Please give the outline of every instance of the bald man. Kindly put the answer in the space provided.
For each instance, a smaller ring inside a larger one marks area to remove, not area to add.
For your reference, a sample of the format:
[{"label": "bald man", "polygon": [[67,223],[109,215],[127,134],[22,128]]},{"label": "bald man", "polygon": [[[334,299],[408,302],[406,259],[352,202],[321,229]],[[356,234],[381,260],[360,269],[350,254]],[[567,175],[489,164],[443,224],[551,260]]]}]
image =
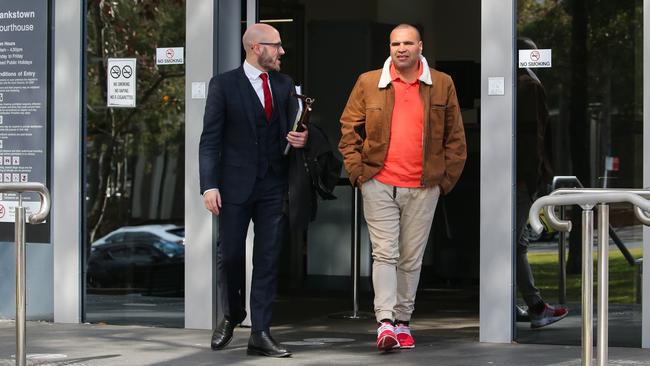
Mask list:
[{"label": "bald man", "polygon": [[211,341],[211,349],[222,350],[231,341],[234,328],[245,319],[245,242],[249,222],[253,220],[255,233],[254,239],[252,285],[250,299],[252,329],[248,345],[248,354],[287,358],[291,353],[282,347],[271,337],[269,329],[277,284],[277,267],[285,218],[283,207],[287,190],[288,166],[283,152],[287,143],[296,148],[303,148],[307,140],[307,132],[290,132],[297,108],[296,98],[292,97],[295,85],[289,76],[280,73],[280,58],[284,53],[279,32],[267,24],[255,24],[248,28],[242,38],[246,59],[241,67],[213,77],[210,82],[204,117],[204,124],[199,147],[200,187],[206,209],[219,218],[218,255],[218,284],[225,316],[214,331]]}]

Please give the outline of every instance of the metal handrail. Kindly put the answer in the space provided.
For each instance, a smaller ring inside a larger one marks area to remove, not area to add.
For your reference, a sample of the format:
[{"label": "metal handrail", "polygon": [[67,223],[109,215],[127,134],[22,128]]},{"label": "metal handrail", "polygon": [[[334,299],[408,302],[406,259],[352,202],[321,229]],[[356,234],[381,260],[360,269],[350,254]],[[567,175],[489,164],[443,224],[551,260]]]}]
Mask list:
[{"label": "metal handrail", "polygon": [[[558,261],[559,265],[558,286],[558,300],[560,304],[566,304],[566,284],[567,280],[566,269],[566,232],[560,230],[558,241]],[[584,187],[580,181],[576,176],[554,176],[552,182],[551,188],[552,194],[562,194],[559,192],[586,192],[574,189],[576,188],[584,189]],[[631,253],[610,224],[609,227],[609,235],[611,239],[622,254],[629,265],[638,268],[640,264]],[[561,206],[559,209],[559,220],[564,219],[565,207]],[[570,191],[561,189],[558,187],[567,188],[575,188]],[[636,206],[634,210],[639,210]],[[638,212],[636,216],[640,216]]]},{"label": "metal handrail", "polygon": [[[571,193],[597,193],[602,191],[602,189],[595,188],[585,188],[576,176],[554,176],[552,182],[552,191],[551,195]],[[636,265],[635,259],[610,225],[609,228],[609,234],[612,239],[624,256],[628,263],[632,266]],[[643,212],[640,208],[635,206],[634,210],[637,217],[643,224],[650,225],[650,214]],[[613,191],[618,191],[634,193],[646,198],[650,198],[650,190],[632,189],[610,189]],[[557,189],[557,187],[561,185],[563,186],[567,185],[571,187]],[[547,207],[544,212],[554,210],[550,207]],[[560,220],[563,219],[563,213],[561,212]]]},{"label": "metal handrail", "polygon": [[559,231],[571,231],[571,221],[558,219],[553,209],[546,209],[547,206],[576,205],[591,208],[600,203],[609,203],[628,202],[639,208],[635,213],[641,222],[645,224],[647,217],[641,210],[650,212],[650,201],[644,199],[637,193],[633,193],[628,190],[604,189],[587,189],[591,192],[576,192],[566,193],[559,195],[550,195],[542,197],[534,202],[529,211],[529,218],[531,223],[531,227],[538,235],[543,229],[543,225],[537,213],[543,208],[550,225],[555,229]]},{"label": "metal handrail", "polygon": [[[15,231],[16,253],[16,366],[26,366],[26,258],[25,235],[25,222],[36,224],[43,222],[49,213],[50,207],[50,195],[48,189],[42,183],[0,183],[0,193],[18,193],[18,205],[15,209]],[[39,194],[41,205],[37,213],[32,214],[26,219],[26,209],[22,205],[22,193],[34,192]]]},{"label": "metal handrail", "polygon": [[539,198],[532,205],[529,211],[529,218],[532,230],[538,234],[542,232],[543,228],[538,212],[543,208],[550,225],[558,231],[571,231],[571,222],[560,219],[555,216],[554,206],[578,205],[582,207],[582,350],[582,366],[592,366],[593,338],[593,261],[592,257],[593,245],[593,207],[598,205],[598,304],[598,313],[597,358],[599,366],[605,366],[608,362],[608,283],[609,207],[606,203],[628,202],[634,205],[637,218],[646,225],[650,223],[647,219],[650,211],[650,200],[644,198],[650,198],[650,191],[626,189],[574,189],[556,190],[550,195]]},{"label": "metal handrail", "polygon": [[49,213],[50,209],[50,195],[48,190],[43,184],[39,183],[28,182],[26,183],[0,183],[0,193],[21,193],[34,192],[39,194],[40,198],[41,206],[38,212],[30,215],[27,220],[31,224],[37,224],[43,222]]},{"label": "metal handrail", "polygon": [[[612,239],[625,258],[629,265],[633,266],[637,265],[636,260],[629,251],[618,236],[614,231],[611,225],[609,225],[609,234]],[[558,195],[576,193],[602,193],[604,189],[592,188],[562,188],[554,191],[549,195]],[[645,198],[650,199],[650,190],[642,189],[606,189],[610,192],[621,193],[619,192],[636,194]],[[646,213],[640,207],[636,206],[634,208],[635,215],[640,222],[648,226],[650,225],[650,214]],[[551,205],[544,208],[545,215],[555,211]],[[558,221],[562,221],[562,217],[560,217]]]}]

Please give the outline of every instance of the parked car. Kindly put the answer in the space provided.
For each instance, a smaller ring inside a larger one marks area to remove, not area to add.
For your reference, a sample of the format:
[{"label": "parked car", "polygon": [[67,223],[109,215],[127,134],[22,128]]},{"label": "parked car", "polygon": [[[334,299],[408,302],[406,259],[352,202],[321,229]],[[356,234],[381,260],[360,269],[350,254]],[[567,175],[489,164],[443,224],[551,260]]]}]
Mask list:
[{"label": "parked car", "polygon": [[184,291],[184,246],[176,242],[158,239],[118,242],[110,242],[93,246],[92,250],[87,262],[86,275],[88,289],[97,292],[110,290],[111,291],[138,292],[149,295],[182,295]]},{"label": "parked car", "polygon": [[156,224],[154,225],[124,226],[113,231],[92,243],[91,247],[108,243],[134,241],[149,241],[159,239],[167,241],[174,242],[184,245],[185,243],[184,227],[171,224]]}]

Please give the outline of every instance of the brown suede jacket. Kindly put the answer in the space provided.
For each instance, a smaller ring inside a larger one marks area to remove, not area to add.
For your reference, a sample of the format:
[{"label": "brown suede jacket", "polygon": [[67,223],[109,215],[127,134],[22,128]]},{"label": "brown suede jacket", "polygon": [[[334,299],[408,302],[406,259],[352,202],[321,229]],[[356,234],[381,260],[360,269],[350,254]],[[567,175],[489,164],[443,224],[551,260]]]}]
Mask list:
[{"label": "brown suede jacket", "polygon": [[[352,91],[340,120],[342,136],[338,147],[344,158],[344,163],[352,185],[361,184],[371,178],[382,169],[388,148],[391,128],[391,119],[395,97],[389,74],[390,57],[382,69],[366,72],[359,77]],[[463,123],[453,81],[447,74],[429,68],[424,57],[420,57],[424,70],[420,78],[419,92],[424,111],[423,132],[423,174],[420,182],[422,187],[433,187],[439,185],[443,194],[449,193],[457,182],[463,169],[466,158],[466,144]]]}]

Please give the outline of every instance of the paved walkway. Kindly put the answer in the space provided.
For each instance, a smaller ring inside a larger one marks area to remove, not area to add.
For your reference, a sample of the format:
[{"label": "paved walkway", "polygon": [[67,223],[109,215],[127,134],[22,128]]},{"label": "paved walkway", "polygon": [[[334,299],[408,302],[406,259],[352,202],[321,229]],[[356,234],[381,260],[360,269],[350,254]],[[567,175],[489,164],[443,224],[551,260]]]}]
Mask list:
[{"label": "paved walkway", "polygon": [[[376,353],[374,343],[375,333],[373,320],[335,320],[325,317],[304,320],[294,324],[283,324],[272,329],[274,337],[293,351],[295,355],[289,359],[274,359],[245,355],[249,329],[237,328],[233,341],[225,350],[214,352],[209,349],[210,331],[134,326],[121,326],[81,324],[54,324],[46,322],[28,322],[28,365],[116,365],[120,366],[167,365],[349,365],[397,364],[401,366],[416,365],[507,365],[526,366],[531,365],[578,366],[581,349],[577,346],[506,344],[478,343],[478,318],[473,314],[459,313],[420,319],[414,327],[417,344],[415,349],[384,354]],[[650,350],[635,348],[610,348],[610,365],[650,366]],[[14,365],[15,339],[14,321],[0,321],[0,366]]]}]

